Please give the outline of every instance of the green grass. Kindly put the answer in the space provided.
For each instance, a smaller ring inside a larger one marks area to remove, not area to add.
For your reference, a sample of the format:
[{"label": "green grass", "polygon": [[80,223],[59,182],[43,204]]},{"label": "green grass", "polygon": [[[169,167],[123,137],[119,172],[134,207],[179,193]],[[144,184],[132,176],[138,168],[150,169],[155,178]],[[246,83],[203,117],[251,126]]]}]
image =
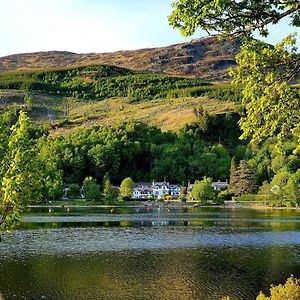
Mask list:
[{"label": "green grass", "polygon": [[[207,96],[199,97],[185,97],[170,99],[157,99],[132,103],[129,98],[113,98],[102,101],[78,99],[73,97],[58,96],[35,92],[32,94],[34,99],[32,108],[28,113],[34,122],[51,130],[51,134],[58,135],[80,128],[90,127],[96,125],[101,125],[110,126],[116,123],[121,123],[125,121],[134,120],[140,121],[160,127],[164,131],[170,130],[176,131],[185,125],[195,121],[194,108],[200,104],[211,114],[223,114],[235,111],[239,109],[240,104],[236,102],[211,99]],[[24,99],[26,92],[15,90],[0,90],[0,97],[7,100],[2,102],[1,111],[3,112],[12,108],[21,109],[26,109]]]}]

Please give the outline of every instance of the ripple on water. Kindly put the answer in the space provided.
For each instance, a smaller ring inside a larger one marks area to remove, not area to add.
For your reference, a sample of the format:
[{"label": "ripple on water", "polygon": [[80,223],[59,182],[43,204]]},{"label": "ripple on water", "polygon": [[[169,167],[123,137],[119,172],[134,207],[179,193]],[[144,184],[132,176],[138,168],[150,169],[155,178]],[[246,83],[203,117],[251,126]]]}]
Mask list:
[{"label": "ripple on water", "polygon": [[253,230],[253,227],[249,230],[234,230],[231,228],[227,229],[223,227],[198,227],[137,227],[123,228],[119,227],[107,228],[102,227],[100,228],[91,227],[83,228],[62,228],[38,230],[17,230],[3,237],[3,241],[0,244],[0,250],[2,257],[14,255],[23,255],[43,253],[53,254],[58,253],[82,253],[110,251],[114,251],[154,249],[166,249],[189,248],[205,246],[220,247],[228,246],[233,247],[262,247],[274,245],[278,246],[295,245],[300,245],[300,232],[295,231],[285,232]]}]

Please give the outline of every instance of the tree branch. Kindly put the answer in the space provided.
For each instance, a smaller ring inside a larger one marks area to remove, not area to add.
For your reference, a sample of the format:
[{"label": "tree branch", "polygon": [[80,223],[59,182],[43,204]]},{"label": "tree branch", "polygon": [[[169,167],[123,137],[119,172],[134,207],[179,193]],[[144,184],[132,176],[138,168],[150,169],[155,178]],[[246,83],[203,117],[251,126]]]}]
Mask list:
[{"label": "tree branch", "polygon": [[300,2],[296,4],[295,7],[291,8],[288,10],[276,16],[272,17],[268,19],[263,22],[255,24],[251,26],[246,27],[240,30],[233,33],[232,35],[238,36],[246,33],[249,33],[256,30],[257,29],[261,29],[264,27],[265,27],[271,23],[275,24],[285,17],[299,10],[300,10]]},{"label": "tree branch", "polygon": [[11,209],[12,211],[13,207],[14,206],[12,206],[8,203],[6,206],[2,215],[2,217],[0,221],[0,226],[5,223],[7,217]]}]

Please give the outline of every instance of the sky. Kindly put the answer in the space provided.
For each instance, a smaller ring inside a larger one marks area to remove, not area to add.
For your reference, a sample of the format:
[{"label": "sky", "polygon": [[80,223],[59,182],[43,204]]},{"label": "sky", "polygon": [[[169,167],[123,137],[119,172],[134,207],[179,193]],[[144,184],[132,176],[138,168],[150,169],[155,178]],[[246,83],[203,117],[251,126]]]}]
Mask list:
[{"label": "sky", "polygon": [[[172,0],[0,0],[0,56],[20,53],[57,50],[80,53],[105,52],[163,46],[178,43],[205,36],[204,32],[198,30],[194,36],[186,38],[182,37],[179,30],[171,28],[166,17],[170,14]],[[271,33],[266,42],[274,44],[289,33],[298,32],[299,38],[298,45],[300,49],[300,29],[291,28],[286,20],[275,27],[271,28]]]}]

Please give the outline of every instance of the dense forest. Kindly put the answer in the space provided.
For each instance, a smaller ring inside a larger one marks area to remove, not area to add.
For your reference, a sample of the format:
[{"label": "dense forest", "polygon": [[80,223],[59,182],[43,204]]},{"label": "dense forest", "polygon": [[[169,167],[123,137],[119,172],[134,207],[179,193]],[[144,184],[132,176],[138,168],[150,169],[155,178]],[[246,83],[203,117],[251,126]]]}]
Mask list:
[{"label": "dense forest", "polygon": [[[171,182],[184,185],[207,176],[215,180],[225,180],[230,178],[231,186],[227,195],[242,195],[241,199],[247,200],[246,194],[259,192],[257,198],[270,205],[298,205],[299,193],[298,188],[300,180],[300,156],[292,152],[298,144],[293,140],[287,141],[284,145],[284,152],[278,153],[271,138],[261,146],[251,147],[245,142],[238,140],[241,133],[238,124],[240,117],[239,113],[233,113],[221,115],[208,115],[201,106],[195,109],[195,122],[187,125],[178,132],[162,132],[160,128],[142,123],[133,121],[115,125],[110,127],[98,126],[78,130],[65,136],[51,137],[46,130],[33,125],[28,126],[28,138],[34,146],[36,161],[40,166],[40,171],[44,181],[38,202],[61,197],[64,183],[81,185],[86,178],[91,176],[103,188],[103,179],[108,177],[114,185],[119,185],[124,178],[131,177],[135,182],[152,180],[161,181],[165,178]],[[244,192],[236,192],[232,178],[232,163],[233,159],[236,165],[236,173],[240,162],[248,161],[247,165],[253,178],[251,189]],[[9,135],[9,128],[17,119],[17,114],[11,114],[7,113],[2,114],[2,137],[5,145],[4,136]],[[9,138],[5,144],[10,143]]]},{"label": "dense forest", "polygon": [[139,73],[123,68],[105,65],[92,65],[88,66],[38,71],[21,71],[0,73],[0,89],[19,89],[29,91],[38,91],[58,95],[71,96],[84,99],[94,99],[101,100],[113,97],[127,97],[132,101],[142,101],[159,98],[166,98],[168,94],[171,90],[205,86],[209,86],[212,84],[195,79],[180,77]]}]

